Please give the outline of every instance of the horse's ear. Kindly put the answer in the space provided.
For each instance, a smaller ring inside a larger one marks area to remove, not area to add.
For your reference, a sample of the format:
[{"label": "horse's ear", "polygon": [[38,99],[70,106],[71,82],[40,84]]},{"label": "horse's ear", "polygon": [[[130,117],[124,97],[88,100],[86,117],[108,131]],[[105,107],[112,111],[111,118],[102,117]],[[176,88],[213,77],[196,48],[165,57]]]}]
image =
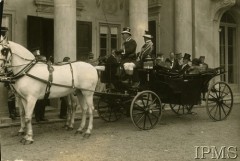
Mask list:
[{"label": "horse's ear", "polygon": [[0,39],[1,39],[0,43],[1,41],[1,44],[6,45],[8,44],[8,40],[6,36],[3,37],[2,35]]}]

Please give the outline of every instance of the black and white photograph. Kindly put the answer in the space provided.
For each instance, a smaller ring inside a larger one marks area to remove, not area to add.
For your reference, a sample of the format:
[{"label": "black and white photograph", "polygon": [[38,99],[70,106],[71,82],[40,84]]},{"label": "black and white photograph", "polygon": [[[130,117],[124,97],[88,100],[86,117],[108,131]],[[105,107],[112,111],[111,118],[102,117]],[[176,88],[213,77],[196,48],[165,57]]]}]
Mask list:
[{"label": "black and white photograph", "polygon": [[1,161],[196,161],[240,161],[240,155],[240,45],[240,0],[0,0],[0,155]]}]

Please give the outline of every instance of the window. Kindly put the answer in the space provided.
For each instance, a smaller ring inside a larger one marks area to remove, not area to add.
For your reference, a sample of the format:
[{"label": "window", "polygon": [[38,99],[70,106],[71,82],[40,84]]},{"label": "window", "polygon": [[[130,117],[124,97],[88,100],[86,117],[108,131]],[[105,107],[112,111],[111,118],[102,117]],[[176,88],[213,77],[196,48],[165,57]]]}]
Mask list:
[{"label": "window", "polygon": [[104,24],[100,24],[100,56],[105,56],[111,54],[112,49],[117,49],[119,48],[120,38],[120,25],[115,25],[111,24],[111,25]]},{"label": "window", "polygon": [[221,21],[219,33],[220,41],[220,65],[225,67],[225,69],[227,72],[226,74],[221,76],[221,80],[228,82],[233,84],[237,82],[237,62],[235,58],[237,57],[236,48],[236,26],[235,22],[233,18],[229,13],[226,13],[222,16]]},{"label": "window", "polygon": [[10,14],[3,14],[2,19],[2,27],[7,27],[8,29],[8,40],[12,40],[12,15]]}]

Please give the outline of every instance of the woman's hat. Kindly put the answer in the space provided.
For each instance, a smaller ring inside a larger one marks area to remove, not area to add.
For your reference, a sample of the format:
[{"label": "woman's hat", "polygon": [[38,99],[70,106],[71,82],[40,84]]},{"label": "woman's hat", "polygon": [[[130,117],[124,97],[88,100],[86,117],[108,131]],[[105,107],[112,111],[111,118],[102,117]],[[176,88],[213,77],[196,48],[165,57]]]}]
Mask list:
[{"label": "woman's hat", "polygon": [[153,37],[150,33],[149,31],[145,31],[145,35],[142,36],[148,38],[152,39]]},{"label": "woman's hat", "polygon": [[183,59],[186,59],[190,61],[192,60],[190,59],[191,57],[191,55],[187,53],[185,53]]},{"label": "woman's hat", "polygon": [[131,35],[131,34],[130,30],[131,31],[130,27],[124,27],[122,32],[120,33],[123,34],[127,34]]}]

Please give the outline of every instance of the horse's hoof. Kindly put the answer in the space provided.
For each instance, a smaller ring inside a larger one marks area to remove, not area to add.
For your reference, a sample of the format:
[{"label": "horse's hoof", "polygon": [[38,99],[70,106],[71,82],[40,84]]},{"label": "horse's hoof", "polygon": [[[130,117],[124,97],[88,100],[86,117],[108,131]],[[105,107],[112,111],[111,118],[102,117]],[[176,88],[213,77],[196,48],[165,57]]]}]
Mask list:
[{"label": "horse's hoof", "polygon": [[72,131],[73,129],[73,127],[69,127],[68,126],[67,131]]},{"label": "horse's hoof", "polygon": [[65,125],[61,128],[65,128],[65,130],[68,126],[69,125]]},{"label": "horse's hoof", "polygon": [[32,142],[34,141],[28,140],[24,140],[26,141],[22,144],[27,145],[34,143]]},{"label": "horse's hoof", "polygon": [[25,135],[25,132],[19,132],[18,131],[17,136],[21,136]]},{"label": "horse's hoof", "polygon": [[86,133],[82,136],[85,138],[89,138],[91,135],[91,133]]},{"label": "horse's hoof", "polygon": [[77,131],[76,130],[75,135],[80,134],[84,133],[82,132],[84,131]]},{"label": "horse's hoof", "polygon": [[20,143],[24,143],[25,142],[25,138],[22,138],[20,141]]}]

